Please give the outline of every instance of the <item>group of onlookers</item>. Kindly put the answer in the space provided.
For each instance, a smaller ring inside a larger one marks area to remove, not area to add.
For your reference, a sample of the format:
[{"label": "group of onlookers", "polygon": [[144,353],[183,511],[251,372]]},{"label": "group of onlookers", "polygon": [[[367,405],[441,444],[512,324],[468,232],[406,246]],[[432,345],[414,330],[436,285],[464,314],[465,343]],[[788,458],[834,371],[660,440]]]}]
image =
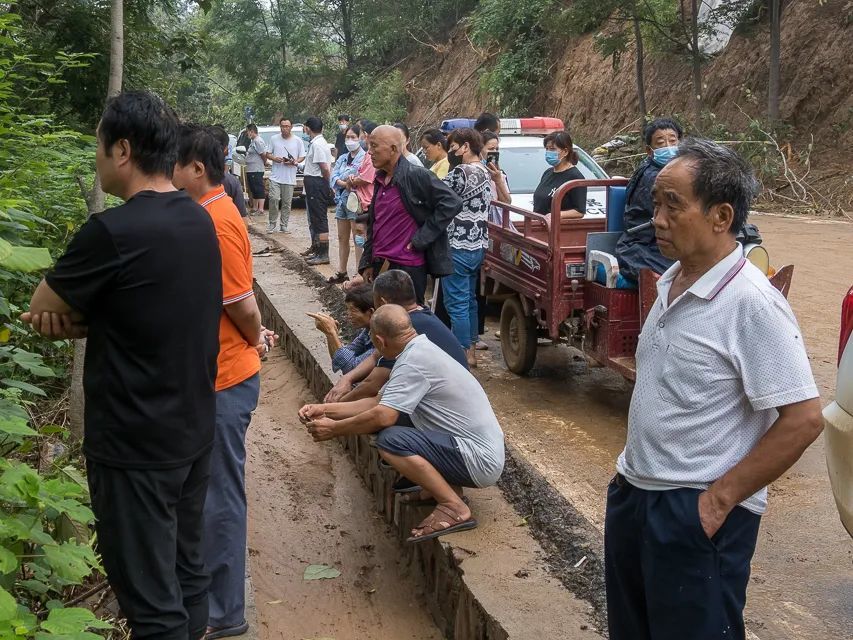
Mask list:
[{"label": "group of onlookers", "polygon": [[[244,591],[246,542],[245,435],[259,398],[261,358],[278,338],[263,326],[254,293],[251,244],[225,169],[227,138],[221,128],[182,123],[163,100],[149,92],[126,92],[110,98],[98,127],[96,165],[103,189],[125,203],[90,217],[36,289],[22,320],[47,338],[88,338],[84,378],[85,404],[84,450],[100,556],[134,637],[173,640],[228,637],[246,632]],[[628,418],[627,442],[607,492],[604,545],[609,632],[613,640],[745,638],[743,611],[752,558],[769,485],[793,464],[822,430],[820,403],[799,327],[784,297],[745,257],[737,240],[757,188],[751,169],[734,151],[707,140],[688,140],[675,147],[681,128],[669,120],[652,122],[644,133],[649,155],[629,183],[626,214],[631,222],[652,221],[654,250],[623,238],[625,274],[650,266],[666,267],[636,349],[636,382]],[[486,244],[491,201],[507,187],[496,158],[498,131],[467,129],[422,134],[432,172],[412,161],[405,127],[341,123],[345,152],[333,167],[319,118],[309,118],[304,126],[313,144],[303,152],[284,122],[269,150],[250,132],[254,155],[282,166],[275,174],[284,186],[304,153],[313,256],[328,259],[327,208],[331,187],[366,214],[360,285],[348,288],[345,300],[357,336],[345,345],[334,318],[312,313],[327,342],[334,369],[343,373],[321,404],[304,405],[298,416],[316,441],[372,433],[383,464],[399,473],[394,488],[403,503],[432,507],[407,540],[414,544],[478,526],[463,488],[493,486],[502,474],[505,458],[503,433],[483,388],[470,371],[478,331],[477,274]],[[564,131],[545,138],[548,164],[534,207],[550,213],[556,189],[577,174],[572,140]],[[440,278],[452,331],[423,305],[429,276]],[[585,203],[570,191],[559,207],[560,219],[583,216]]]}]

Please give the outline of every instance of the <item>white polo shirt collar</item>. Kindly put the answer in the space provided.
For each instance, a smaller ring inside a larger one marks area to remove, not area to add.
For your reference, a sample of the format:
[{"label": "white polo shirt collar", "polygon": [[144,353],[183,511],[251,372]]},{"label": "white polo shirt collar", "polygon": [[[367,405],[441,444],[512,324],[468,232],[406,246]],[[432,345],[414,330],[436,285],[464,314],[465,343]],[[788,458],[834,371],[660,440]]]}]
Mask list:
[{"label": "white polo shirt collar", "polygon": [[[690,294],[697,298],[708,300],[713,300],[740,271],[747,261],[743,256],[743,249],[741,243],[737,243],[733,251],[716,264],[704,274],[676,300],[673,304],[684,295]],[[668,310],[668,303],[669,291],[675,278],[681,270],[681,263],[676,261],[661,277],[657,283],[657,289],[663,310]]]}]

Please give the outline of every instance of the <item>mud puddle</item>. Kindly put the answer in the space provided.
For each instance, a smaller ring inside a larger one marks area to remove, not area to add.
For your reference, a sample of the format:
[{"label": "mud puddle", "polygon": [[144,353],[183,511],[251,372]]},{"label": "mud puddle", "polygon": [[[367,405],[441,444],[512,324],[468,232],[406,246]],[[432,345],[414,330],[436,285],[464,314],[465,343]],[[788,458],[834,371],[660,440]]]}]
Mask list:
[{"label": "mud puddle", "polygon": [[[247,493],[249,504],[249,557],[259,622],[258,637],[262,640],[440,640],[441,636],[427,611],[425,600],[407,566],[400,561],[399,550],[348,459],[336,443],[313,443],[295,417],[297,409],[311,398],[301,376],[282,353],[271,356],[263,368],[261,401],[247,436]],[[338,578],[308,581],[302,578],[308,565],[325,565],[341,572]]]}]

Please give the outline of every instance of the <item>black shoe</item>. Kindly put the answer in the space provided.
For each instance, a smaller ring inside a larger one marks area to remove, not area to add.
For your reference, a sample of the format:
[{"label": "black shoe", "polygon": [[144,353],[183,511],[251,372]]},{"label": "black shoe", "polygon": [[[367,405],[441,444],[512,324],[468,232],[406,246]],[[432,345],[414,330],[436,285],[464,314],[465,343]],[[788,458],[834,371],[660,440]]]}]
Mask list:
[{"label": "black shoe", "polygon": [[315,245],[311,245],[310,247],[302,252],[300,252],[300,256],[306,257],[315,255],[317,250]]},{"label": "black shoe", "polygon": [[330,260],[328,254],[324,254],[319,251],[317,254],[306,258],[306,262],[308,265],[315,266],[319,265],[330,264]]},{"label": "black shoe", "polygon": [[327,279],[327,284],[339,284],[345,282],[349,280],[348,274],[345,272],[338,272],[337,274]]}]

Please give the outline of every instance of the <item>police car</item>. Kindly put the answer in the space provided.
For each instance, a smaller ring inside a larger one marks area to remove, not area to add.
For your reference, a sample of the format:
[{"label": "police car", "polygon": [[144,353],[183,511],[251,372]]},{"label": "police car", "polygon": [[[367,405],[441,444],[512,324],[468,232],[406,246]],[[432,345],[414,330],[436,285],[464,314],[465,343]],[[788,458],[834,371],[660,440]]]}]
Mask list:
[{"label": "police car", "polygon": [[[531,117],[529,118],[501,118],[499,167],[506,173],[513,205],[528,210],[533,209],[533,194],[541,179],[542,175],[549,167],[545,160],[544,135],[565,130],[562,119],[547,117]],[[589,154],[579,147],[574,146],[580,158],[577,166],[586,179],[607,179],[608,175]],[[589,188],[587,192],[587,216],[592,217],[604,216],[606,211],[606,196],[604,188]],[[473,128],[475,120],[467,118],[455,118],[442,121],[440,129],[447,134],[453,129],[464,128]],[[513,221],[523,220],[523,216],[513,213],[511,217]]]}]

